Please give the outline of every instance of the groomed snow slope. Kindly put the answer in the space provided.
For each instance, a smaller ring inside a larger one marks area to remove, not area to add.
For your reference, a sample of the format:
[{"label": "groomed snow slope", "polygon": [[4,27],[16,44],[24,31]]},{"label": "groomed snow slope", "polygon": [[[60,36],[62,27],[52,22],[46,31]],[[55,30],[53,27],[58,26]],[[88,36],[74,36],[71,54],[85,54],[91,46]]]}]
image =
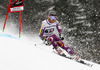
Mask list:
[{"label": "groomed snow slope", "polygon": [[[93,67],[89,67],[87,66],[76,62],[65,58],[58,55],[53,52],[52,47],[53,46],[47,46],[43,45],[41,41],[38,37],[34,37],[32,41],[29,41],[29,39],[20,39],[10,36],[12,35],[4,34],[0,34],[0,70],[100,70],[100,65],[98,64],[93,63],[94,65]],[[37,44],[36,46],[34,45]],[[93,62],[88,62],[91,63]]]}]

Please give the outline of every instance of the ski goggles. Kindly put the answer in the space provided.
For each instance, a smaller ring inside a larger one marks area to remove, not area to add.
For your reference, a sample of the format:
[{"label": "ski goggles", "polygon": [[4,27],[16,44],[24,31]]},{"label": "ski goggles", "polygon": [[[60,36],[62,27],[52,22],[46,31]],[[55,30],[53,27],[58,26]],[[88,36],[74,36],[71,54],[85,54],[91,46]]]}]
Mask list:
[{"label": "ski goggles", "polygon": [[56,20],[56,17],[54,16],[50,16],[51,21],[52,20]]}]

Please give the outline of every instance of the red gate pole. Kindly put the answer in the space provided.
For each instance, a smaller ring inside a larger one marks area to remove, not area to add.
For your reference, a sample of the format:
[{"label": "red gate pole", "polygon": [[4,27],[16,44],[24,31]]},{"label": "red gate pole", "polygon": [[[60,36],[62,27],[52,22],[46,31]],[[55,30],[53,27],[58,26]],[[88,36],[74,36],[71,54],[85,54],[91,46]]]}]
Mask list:
[{"label": "red gate pole", "polygon": [[3,28],[3,33],[5,28],[5,27],[8,15],[8,11],[6,14],[6,16]]},{"label": "red gate pole", "polygon": [[[6,16],[3,28],[3,33],[5,28],[5,27],[8,15],[9,12],[7,8],[7,11]],[[9,4],[11,3],[11,0],[9,0]],[[9,5],[8,6],[9,9]]]},{"label": "red gate pole", "polygon": [[9,5],[11,2],[11,0],[9,0]]},{"label": "red gate pole", "polygon": [[19,28],[19,39],[21,36],[21,22],[22,16],[22,12],[20,12],[20,17]]}]

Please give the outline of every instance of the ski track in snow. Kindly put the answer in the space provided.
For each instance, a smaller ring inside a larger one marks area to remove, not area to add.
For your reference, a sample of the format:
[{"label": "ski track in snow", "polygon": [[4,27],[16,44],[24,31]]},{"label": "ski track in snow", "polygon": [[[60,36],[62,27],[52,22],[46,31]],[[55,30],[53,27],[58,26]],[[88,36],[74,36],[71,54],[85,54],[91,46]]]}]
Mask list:
[{"label": "ski track in snow", "polygon": [[[40,41],[39,37],[34,37],[33,40],[25,39],[27,38],[23,37],[20,39],[12,36],[8,34],[2,33],[0,33],[0,43],[1,41],[0,46],[0,70],[35,70],[33,69],[38,70],[100,70],[100,65],[95,63],[89,62],[90,63],[94,64],[94,66],[93,67],[89,67],[87,66],[76,62],[62,57],[58,55],[53,53],[52,46],[47,46],[43,45],[41,39]],[[34,45],[37,44],[36,46]]]}]

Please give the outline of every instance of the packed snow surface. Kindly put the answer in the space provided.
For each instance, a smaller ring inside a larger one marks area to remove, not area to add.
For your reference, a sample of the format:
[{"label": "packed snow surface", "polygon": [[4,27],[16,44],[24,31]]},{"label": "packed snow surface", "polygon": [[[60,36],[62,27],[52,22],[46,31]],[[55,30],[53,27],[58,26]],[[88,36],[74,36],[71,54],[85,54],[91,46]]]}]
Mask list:
[{"label": "packed snow surface", "polygon": [[27,38],[23,37],[20,39],[15,37],[8,34],[0,33],[0,70],[100,70],[100,65],[95,63],[89,62],[90,63],[94,64],[93,67],[90,67],[76,62],[72,60],[67,59],[58,55],[53,52],[52,46],[45,46],[39,38],[38,36],[37,36],[30,40],[31,39],[25,39]]}]

